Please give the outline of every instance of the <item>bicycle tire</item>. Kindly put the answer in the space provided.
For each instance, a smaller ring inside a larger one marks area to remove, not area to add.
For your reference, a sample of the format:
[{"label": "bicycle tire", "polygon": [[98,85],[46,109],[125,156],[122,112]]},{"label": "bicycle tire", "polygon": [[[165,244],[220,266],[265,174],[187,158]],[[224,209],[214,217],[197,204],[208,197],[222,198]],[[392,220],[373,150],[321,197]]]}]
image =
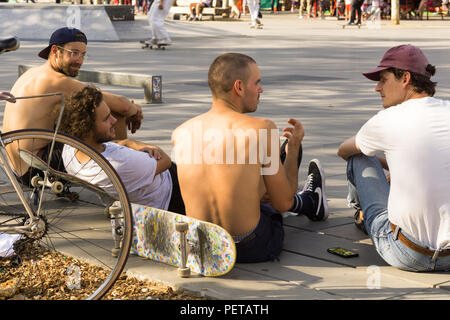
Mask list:
[{"label": "bicycle tire", "polygon": [[[89,157],[108,178],[113,186],[114,191],[96,192],[80,184],[63,180],[68,192],[76,191],[79,198],[74,202],[54,193],[50,187],[33,187],[25,181],[21,181],[21,187],[32,207],[39,209],[45,229],[40,240],[22,236],[22,243],[31,243],[33,248],[63,255],[61,259],[70,260],[75,266],[71,273],[66,272],[66,280],[62,279],[60,284],[62,292],[51,294],[44,285],[31,297],[25,296],[25,289],[21,287],[21,293],[27,298],[50,299],[54,297],[62,299],[77,297],[85,299],[99,299],[104,296],[121,274],[128,258],[132,239],[132,223],[131,208],[125,187],[114,169],[102,155],[79,139],[60,133],[56,134],[52,131],[37,129],[26,129],[3,133],[1,136],[9,163],[13,163],[13,147],[28,146],[33,150],[35,144],[48,143],[49,147],[54,136],[57,143],[70,146],[82,152]],[[23,226],[28,218],[23,207],[17,200],[17,193],[13,189],[0,192],[0,226],[20,222]],[[25,254],[15,252],[15,255],[32,262],[28,266],[30,275],[36,276],[38,272],[45,278],[52,267],[39,260],[37,254],[29,253],[36,249],[31,249]],[[121,205],[122,216],[114,221],[106,217],[104,212],[114,200]],[[89,272],[91,267],[86,266],[92,266],[101,280],[92,286]],[[118,248],[113,236],[121,242],[120,249],[116,250],[117,258],[112,257],[111,249]],[[48,181],[59,180],[57,176],[47,169]],[[22,272],[19,282],[24,283],[29,280],[23,278],[26,272]],[[116,222],[116,233],[110,226]],[[0,272],[0,283],[10,279],[3,279]],[[16,163],[15,172],[21,172]],[[5,177],[0,177],[0,181],[5,181]],[[8,259],[2,257],[3,263]],[[31,172],[31,166],[26,172]],[[49,263],[55,263],[51,258]]]}]

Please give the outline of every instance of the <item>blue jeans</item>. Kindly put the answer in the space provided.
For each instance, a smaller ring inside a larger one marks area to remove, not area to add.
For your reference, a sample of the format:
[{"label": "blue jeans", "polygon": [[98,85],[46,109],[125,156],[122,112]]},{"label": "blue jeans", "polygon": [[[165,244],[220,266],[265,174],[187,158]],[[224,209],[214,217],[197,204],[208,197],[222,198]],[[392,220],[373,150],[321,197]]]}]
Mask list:
[{"label": "blue jeans", "polygon": [[[349,192],[348,199],[349,205],[356,209],[361,209],[363,212],[365,227],[379,255],[390,265],[402,270],[415,272],[434,271],[443,271],[450,270],[450,256],[432,259],[434,258],[415,251],[408,247],[399,240],[395,238],[388,219],[387,205],[388,201],[390,186],[387,180],[382,167],[379,161],[376,157],[368,157],[362,154],[358,154],[349,158],[347,165],[347,177],[349,184]],[[412,242],[424,248],[428,248],[402,230],[402,234]]]}]

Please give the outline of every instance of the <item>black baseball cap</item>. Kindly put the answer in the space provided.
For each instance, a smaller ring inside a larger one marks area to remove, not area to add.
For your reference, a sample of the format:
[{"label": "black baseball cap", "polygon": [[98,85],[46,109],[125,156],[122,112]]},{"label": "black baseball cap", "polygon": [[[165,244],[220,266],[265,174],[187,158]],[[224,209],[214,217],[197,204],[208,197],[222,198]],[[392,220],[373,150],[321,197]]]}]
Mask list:
[{"label": "black baseball cap", "polygon": [[52,45],[62,45],[71,42],[82,42],[87,44],[87,37],[83,32],[78,29],[74,28],[63,27],[54,31],[50,38],[49,42],[49,46],[39,52],[38,56],[42,58],[47,60],[51,49]]}]

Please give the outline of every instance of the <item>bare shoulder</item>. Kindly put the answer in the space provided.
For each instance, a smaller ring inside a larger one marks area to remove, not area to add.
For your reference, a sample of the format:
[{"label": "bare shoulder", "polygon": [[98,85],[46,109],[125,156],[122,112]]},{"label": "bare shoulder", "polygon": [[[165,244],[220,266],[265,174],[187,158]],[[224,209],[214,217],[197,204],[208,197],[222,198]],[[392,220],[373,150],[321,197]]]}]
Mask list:
[{"label": "bare shoulder", "polygon": [[247,115],[244,114],[240,121],[236,124],[246,127],[244,128],[263,129],[277,129],[276,125],[272,120],[264,118],[259,118]]},{"label": "bare shoulder", "polygon": [[62,92],[67,95],[74,91],[79,90],[84,86],[80,81],[66,76],[49,68],[46,64],[40,66],[34,67],[26,71],[16,82],[12,91],[20,92],[20,95],[26,95],[47,93],[56,92]]}]

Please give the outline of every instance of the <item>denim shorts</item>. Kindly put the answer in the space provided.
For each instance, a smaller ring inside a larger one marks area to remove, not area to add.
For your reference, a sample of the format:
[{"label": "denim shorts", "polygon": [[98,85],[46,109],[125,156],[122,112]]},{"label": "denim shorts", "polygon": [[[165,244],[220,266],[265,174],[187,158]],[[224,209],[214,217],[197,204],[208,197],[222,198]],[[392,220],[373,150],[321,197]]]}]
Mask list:
[{"label": "denim shorts", "polygon": [[282,215],[268,204],[264,203],[260,203],[260,220],[256,228],[245,238],[236,244],[237,254],[237,258],[236,262],[241,263],[254,263],[278,259],[282,249],[284,237],[284,233]]}]

